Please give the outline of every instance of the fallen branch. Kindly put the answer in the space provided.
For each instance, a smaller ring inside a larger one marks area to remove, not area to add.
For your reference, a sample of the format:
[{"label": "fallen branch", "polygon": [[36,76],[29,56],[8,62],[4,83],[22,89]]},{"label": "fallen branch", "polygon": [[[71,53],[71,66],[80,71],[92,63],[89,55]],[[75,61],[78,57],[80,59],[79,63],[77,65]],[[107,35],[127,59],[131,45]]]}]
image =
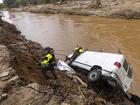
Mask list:
[{"label": "fallen branch", "polygon": [[89,86],[81,79],[77,76],[73,76],[72,75],[73,79],[75,79],[79,82],[86,88]]},{"label": "fallen branch", "polygon": [[85,101],[86,101],[86,99],[80,87],[78,87],[78,88],[80,92],[80,93]]},{"label": "fallen branch", "polygon": [[40,91],[30,86],[25,87],[28,88],[29,88],[37,92],[38,93],[45,94],[46,95],[48,93]]}]

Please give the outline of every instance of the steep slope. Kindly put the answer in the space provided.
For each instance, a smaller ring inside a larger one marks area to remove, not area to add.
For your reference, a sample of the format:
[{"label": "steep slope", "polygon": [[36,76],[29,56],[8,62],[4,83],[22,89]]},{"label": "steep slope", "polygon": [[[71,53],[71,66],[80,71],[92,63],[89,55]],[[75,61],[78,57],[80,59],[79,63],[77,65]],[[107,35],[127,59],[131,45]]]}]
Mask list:
[{"label": "steep slope", "polygon": [[20,78],[15,79],[9,82],[6,82],[4,87],[2,91],[6,92],[9,96],[7,98],[1,101],[1,105],[34,105],[134,105],[131,101],[127,99],[125,95],[117,95],[116,92],[118,90],[112,88],[107,85],[103,83],[90,84],[86,81],[86,77],[83,74],[77,73],[77,76],[81,78],[87,84],[89,84],[88,87],[79,82],[80,80],[73,78],[67,76],[66,73],[57,70],[56,73],[58,77],[58,80],[54,80],[53,76],[49,73],[48,72],[49,77],[47,80],[43,75],[40,70],[41,70],[40,66],[38,64],[41,59],[41,55],[44,53],[41,45],[35,42],[34,42],[27,40],[24,36],[20,35],[20,33],[15,27],[15,26],[3,21],[0,21],[0,44],[1,44],[7,47],[10,59],[8,60],[10,65],[16,72],[16,73]]}]

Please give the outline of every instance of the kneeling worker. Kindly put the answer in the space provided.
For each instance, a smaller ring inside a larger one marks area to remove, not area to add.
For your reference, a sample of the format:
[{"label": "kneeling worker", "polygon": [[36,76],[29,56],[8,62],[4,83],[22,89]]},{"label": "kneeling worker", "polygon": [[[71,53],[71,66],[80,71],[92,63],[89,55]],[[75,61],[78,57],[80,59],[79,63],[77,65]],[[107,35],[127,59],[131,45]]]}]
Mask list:
[{"label": "kneeling worker", "polygon": [[72,62],[81,54],[85,51],[82,47],[79,46],[78,45],[75,49],[70,61],[68,64],[71,65]]},{"label": "kneeling worker", "polygon": [[78,55],[82,54],[85,50],[81,47],[79,46],[78,46],[75,48],[75,52],[74,53]]},{"label": "kneeling worker", "polygon": [[45,48],[46,54],[45,59],[41,62],[42,72],[45,76],[47,78],[46,72],[48,71],[52,71],[51,72],[55,79],[57,79],[57,77],[55,73],[54,67],[56,63],[55,64],[55,59],[54,50],[52,48],[48,47]]}]

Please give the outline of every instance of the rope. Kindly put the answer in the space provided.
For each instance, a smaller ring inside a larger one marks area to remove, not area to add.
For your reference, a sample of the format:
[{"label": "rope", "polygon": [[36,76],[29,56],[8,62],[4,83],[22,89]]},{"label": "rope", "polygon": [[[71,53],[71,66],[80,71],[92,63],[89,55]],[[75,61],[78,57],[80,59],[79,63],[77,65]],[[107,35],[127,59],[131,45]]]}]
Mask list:
[{"label": "rope", "polygon": [[68,55],[64,54],[54,52],[56,53],[53,54],[60,55],[66,57]]},{"label": "rope", "polygon": [[73,50],[53,50],[56,51],[65,51],[69,52],[70,51],[75,51]]}]

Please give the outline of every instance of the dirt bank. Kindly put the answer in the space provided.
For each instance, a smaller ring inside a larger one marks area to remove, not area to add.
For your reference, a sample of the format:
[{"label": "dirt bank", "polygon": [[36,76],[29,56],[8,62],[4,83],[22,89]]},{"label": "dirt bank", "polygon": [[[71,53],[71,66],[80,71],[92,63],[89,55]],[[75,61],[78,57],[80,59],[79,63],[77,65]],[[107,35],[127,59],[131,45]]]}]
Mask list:
[{"label": "dirt bank", "polygon": [[105,0],[98,0],[98,3],[97,0],[93,0],[95,1],[71,1],[63,3],[59,3],[43,5],[33,6],[20,8],[16,9],[12,9],[12,10],[17,11],[26,11],[38,13],[49,13],[54,14],[61,13],[75,15],[81,15],[86,16],[93,15],[100,16],[111,17],[128,18],[130,19],[135,18],[140,18],[140,1],[138,0]]},{"label": "dirt bank", "polygon": [[[28,105],[26,104],[35,105],[92,105],[135,105],[129,100],[128,100],[124,94],[120,95],[116,93],[117,90],[107,86],[103,83],[94,84],[94,86],[90,85],[87,87],[80,82],[75,79],[69,77],[63,72],[57,70],[57,72],[58,80],[54,80],[51,74],[49,74],[49,78],[46,80],[40,71],[40,67],[37,62],[41,60],[41,56],[44,52],[41,45],[35,42],[26,39],[24,36],[20,35],[20,33],[15,27],[15,26],[3,21],[0,21],[0,44],[1,44],[7,47],[2,47],[6,55],[3,55],[1,60],[2,64],[4,61],[7,66],[8,64],[7,68],[13,68],[11,69],[15,71],[15,74],[11,77],[1,82],[0,85],[2,94],[2,96],[0,92],[0,96],[4,97],[3,100],[0,100],[0,104],[3,105]],[[78,77],[85,80],[84,82],[87,84],[87,82],[84,75],[80,74],[77,74]],[[5,68],[0,72],[4,72],[6,70]]]}]

